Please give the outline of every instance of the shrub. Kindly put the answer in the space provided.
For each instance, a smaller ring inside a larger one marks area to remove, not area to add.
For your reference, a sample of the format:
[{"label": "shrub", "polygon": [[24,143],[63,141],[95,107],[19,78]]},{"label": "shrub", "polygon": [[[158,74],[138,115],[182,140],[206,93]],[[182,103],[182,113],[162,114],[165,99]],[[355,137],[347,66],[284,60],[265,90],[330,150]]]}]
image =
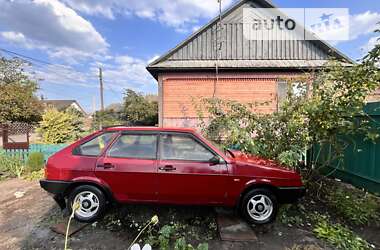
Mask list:
[{"label": "shrub", "polygon": [[31,152],[28,157],[27,164],[27,170],[28,172],[32,172],[41,170],[44,166],[45,162],[44,161],[44,156],[42,153],[38,152]]},{"label": "shrub", "polygon": [[24,163],[22,159],[20,157],[16,156],[11,156],[6,154],[5,151],[0,151],[0,173],[3,173],[4,177],[16,177],[20,178],[24,170]]},{"label": "shrub", "polygon": [[43,179],[44,175],[44,169],[40,169],[39,171],[36,171],[29,173],[22,178],[26,180],[33,181]]},{"label": "shrub", "polygon": [[38,126],[37,131],[42,137],[42,142],[56,144],[61,143],[65,143],[77,140],[81,135],[83,131],[82,128],[83,124],[82,120],[73,113],[61,112],[55,109],[49,109],[43,114],[43,119],[40,123],[39,128]]}]

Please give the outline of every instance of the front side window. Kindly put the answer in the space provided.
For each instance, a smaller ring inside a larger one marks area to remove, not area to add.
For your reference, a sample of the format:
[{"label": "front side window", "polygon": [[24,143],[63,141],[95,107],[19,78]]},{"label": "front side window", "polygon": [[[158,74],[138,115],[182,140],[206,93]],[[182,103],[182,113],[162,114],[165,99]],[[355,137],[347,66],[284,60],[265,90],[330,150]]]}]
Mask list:
[{"label": "front side window", "polygon": [[123,158],[151,159],[156,159],[157,143],[157,135],[121,135],[115,142],[110,149],[107,155],[110,157]]},{"label": "front side window", "polygon": [[190,136],[186,135],[175,135],[167,134],[161,136],[160,147],[161,159],[166,160],[185,160],[206,162],[207,161],[214,157],[214,154],[208,149],[200,143]]},{"label": "front side window", "polygon": [[98,156],[102,152],[104,148],[108,146],[108,145],[111,141],[113,137],[113,135],[117,132],[113,132],[109,133],[104,133],[79,146],[76,150],[76,154],[80,155],[91,156]]}]

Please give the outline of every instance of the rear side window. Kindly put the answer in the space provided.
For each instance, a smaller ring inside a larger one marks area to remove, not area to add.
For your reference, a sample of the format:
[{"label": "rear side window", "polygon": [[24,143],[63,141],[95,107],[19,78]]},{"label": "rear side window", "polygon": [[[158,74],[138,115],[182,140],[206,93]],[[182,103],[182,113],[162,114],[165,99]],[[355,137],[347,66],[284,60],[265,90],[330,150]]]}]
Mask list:
[{"label": "rear side window", "polygon": [[208,161],[215,156],[213,153],[200,143],[190,136],[186,135],[175,135],[167,134],[161,136],[160,145],[160,149],[161,159],[166,160],[178,160],[199,161],[201,162]]},{"label": "rear side window", "polygon": [[157,143],[157,135],[121,135],[115,142],[109,150],[108,155],[109,157],[122,158],[127,158],[148,159],[156,159]]},{"label": "rear side window", "polygon": [[100,155],[100,154],[104,148],[108,146],[108,145],[111,141],[113,137],[116,132],[112,132],[108,133],[104,133],[83,144],[76,148],[74,154],[78,155],[91,156],[96,156]]}]

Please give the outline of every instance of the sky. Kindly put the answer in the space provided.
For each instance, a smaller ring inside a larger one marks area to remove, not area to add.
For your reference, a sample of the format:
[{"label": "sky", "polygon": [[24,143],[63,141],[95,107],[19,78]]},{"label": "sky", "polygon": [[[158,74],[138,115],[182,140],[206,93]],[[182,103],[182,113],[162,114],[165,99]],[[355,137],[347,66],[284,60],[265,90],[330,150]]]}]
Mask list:
[{"label": "sky", "polygon": [[[217,0],[19,0],[0,0],[0,55],[8,57],[16,56],[10,52],[30,57],[32,76],[39,84],[39,94],[46,99],[76,99],[89,112],[93,111],[95,102],[95,109],[99,109],[99,91],[98,68],[102,66],[105,92],[105,105],[122,101],[124,89],[129,88],[142,93],[157,94],[157,83],[145,69],[146,65],[175,46],[218,14]],[[286,8],[348,8],[350,15],[350,36],[348,41],[333,42],[334,46],[354,60],[360,59],[367,51],[373,47],[378,37],[373,31],[380,20],[380,0],[310,0],[306,1],[292,0],[271,0],[277,7]],[[222,0],[224,10],[238,0]]]}]

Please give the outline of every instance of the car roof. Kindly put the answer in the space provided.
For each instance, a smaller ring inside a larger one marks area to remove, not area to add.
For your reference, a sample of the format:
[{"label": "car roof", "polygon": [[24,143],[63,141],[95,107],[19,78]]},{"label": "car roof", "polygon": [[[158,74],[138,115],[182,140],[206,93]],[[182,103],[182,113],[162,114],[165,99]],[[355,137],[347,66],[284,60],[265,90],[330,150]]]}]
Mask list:
[{"label": "car roof", "polygon": [[150,127],[146,126],[138,127],[118,126],[113,126],[111,127],[107,127],[103,128],[103,131],[153,131],[172,132],[188,132],[192,133],[196,132],[196,130],[192,128],[180,128],[160,127]]}]

